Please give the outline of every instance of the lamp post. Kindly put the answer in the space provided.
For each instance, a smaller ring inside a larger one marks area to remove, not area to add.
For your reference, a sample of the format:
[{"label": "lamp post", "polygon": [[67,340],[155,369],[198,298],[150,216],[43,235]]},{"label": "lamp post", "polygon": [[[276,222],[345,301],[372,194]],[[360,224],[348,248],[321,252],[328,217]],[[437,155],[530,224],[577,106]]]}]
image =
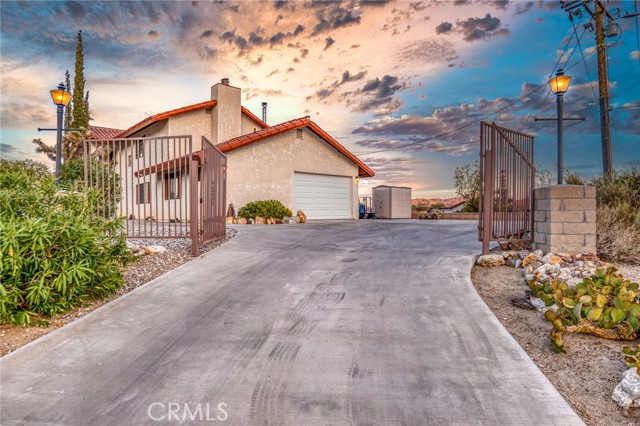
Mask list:
[{"label": "lamp post", "polygon": [[50,92],[53,102],[57,107],[57,125],[56,132],[57,130],[56,152],[56,167],[55,169],[56,183],[58,183],[60,175],[62,155],[62,141],[63,119],[63,115],[64,107],[67,106],[71,98],[71,93],[67,92],[64,84],[60,83],[57,89],[51,90]]},{"label": "lamp post", "polygon": [[568,90],[572,77],[566,76],[561,68],[557,70],[556,77],[551,78],[548,83],[552,91],[557,97],[557,127],[558,149],[557,167],[558,173],[557,182],[559,185],[563,184],[563,124],[564,120],[563,105],[563,95]]}]

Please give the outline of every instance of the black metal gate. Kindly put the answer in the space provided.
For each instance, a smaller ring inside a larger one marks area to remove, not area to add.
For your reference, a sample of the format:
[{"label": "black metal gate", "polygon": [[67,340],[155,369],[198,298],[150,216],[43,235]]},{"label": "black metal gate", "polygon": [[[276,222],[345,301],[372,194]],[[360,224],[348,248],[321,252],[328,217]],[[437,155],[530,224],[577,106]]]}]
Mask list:
[{"label": "black metal gate", "polygon": [[201,238],[203,243],[226,236],[225,208],[226,196],[226,180],[227,160],[226,156],[211,143],[206,137],[202,137],[202,152],[201,187],[202,194],[201,199],[202,206],[201,215],[202,231]]},{"label": "black metal gate", "polygon": [[512,245],[517,242],[522,244],[531,243],[533,236],[533,217],[535,178],[534,151],[534,136],[504,128],[494,123],[481,122],[480,150],[480,209],[478,231],[478,237],[482,244],[482,250],[484,254],[489,252],[490,241],[496,241],[501,245]]}]

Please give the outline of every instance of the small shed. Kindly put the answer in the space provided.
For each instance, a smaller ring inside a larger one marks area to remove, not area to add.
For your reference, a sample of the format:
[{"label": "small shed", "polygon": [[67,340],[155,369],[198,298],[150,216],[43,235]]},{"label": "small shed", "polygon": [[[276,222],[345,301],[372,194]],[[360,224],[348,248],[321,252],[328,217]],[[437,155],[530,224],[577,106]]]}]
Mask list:
[{"label": "small shed", "polygon": [[378,218],[395,219],[411,219],[411,188],[405,187],[399,187],[382,185],[374,188],[372,192],[374,209]]}]

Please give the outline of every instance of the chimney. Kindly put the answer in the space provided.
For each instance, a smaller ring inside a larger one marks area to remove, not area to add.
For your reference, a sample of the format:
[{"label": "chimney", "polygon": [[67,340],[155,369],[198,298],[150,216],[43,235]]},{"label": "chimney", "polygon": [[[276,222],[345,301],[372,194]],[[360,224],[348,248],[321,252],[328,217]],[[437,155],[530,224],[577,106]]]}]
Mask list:
[{"label": "chimney", "polygon": [[241,89],[231,86],[228,78],[223,78],[220,83],[214,85],[211,89],[211,99],[217,101],[217,105],[213,108],[211,116],[211,126],[212,143],[217,144],[242,135]]},{"label": "chimney", "polygon": [[266,123],[267,119],[267,102],[262,102],[262,121]]}]

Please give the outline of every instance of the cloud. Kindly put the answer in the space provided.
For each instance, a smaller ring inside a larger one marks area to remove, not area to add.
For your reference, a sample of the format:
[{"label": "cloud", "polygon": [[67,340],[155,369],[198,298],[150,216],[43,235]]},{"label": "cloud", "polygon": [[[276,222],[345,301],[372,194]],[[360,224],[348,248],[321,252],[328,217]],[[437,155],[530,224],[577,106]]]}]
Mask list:
[{"label": "cloud", "polygon": [[526,14],[534,5],[534,1],[530,1],[526,2],[520,2],[516,4],[515,15],[518,16]]},{"label": "cloud", "polygon": [[13,153],[18,152],[20,151],[14,146],[13,145],[4,143],[0,143],[0,152],[4,154],[9,154]]},{"label": "cloud", "polygon": [[335,43],[335,40],[330,36],[325,39],[326,43],[324,49],[322,50],[326,50],[330,47]]},{"label": "cloud", "polygon": [[435,29],[436,34],[444,34],[452,31],[453,29],[453,25],[449,22],[445,21],[436,26]]},{"label": "cloud", "polygon": [[[327,9],[318,9],[316,15],[318,22],[314,27],[311,35],[314,36],[327,31],[332,30],[351,25],[356,25],[361,22],[361,18],[360,14],[351,10],[341,7],[330,7]],[[324,4],[331,6],[330,2]]]},{"label": "cloud", "polygon": [[399,57],[404,61],[411,62],[422,62],[435,63],[447,61],[451,61],[458,58],[458,57],[452,43],[446,40],[429,39],[425,39],[407,45],[398,52]]},{"label": "cloud", "polygon": [[398,76],[385,75],[382,79],[376,78],[368,81],[359,89],[352,93],[344,94],[348,98],[347,105],[352,106],[352,111],[357,112],[372,112],[377,115],[381,115],[388,114],[399,109],[403,104],[401,100],[393,97],[395,93],[405,88],[406,84],[399,81]]},{"label": "cloud", "polygon": [[463,21],[456,21],[456,30],[462,32],[464,41],[470,41],[485,40],[498,35],[504,36],[509,34],[509,30],[505,28],[501,28],[501,20],[497,17],[493,17],[489,12],[482,18],[469,18]]},{"label": "cloud", "polygon": [[202,38],[206,38],[210,37],[215,33],[211,30],[207,30],[203,31],[200,37]]},{"label": "cloud", "polygon": [[150,30],[147,35],[152,38],[158,38],[160,35],[160,33],[156,30]]}]

